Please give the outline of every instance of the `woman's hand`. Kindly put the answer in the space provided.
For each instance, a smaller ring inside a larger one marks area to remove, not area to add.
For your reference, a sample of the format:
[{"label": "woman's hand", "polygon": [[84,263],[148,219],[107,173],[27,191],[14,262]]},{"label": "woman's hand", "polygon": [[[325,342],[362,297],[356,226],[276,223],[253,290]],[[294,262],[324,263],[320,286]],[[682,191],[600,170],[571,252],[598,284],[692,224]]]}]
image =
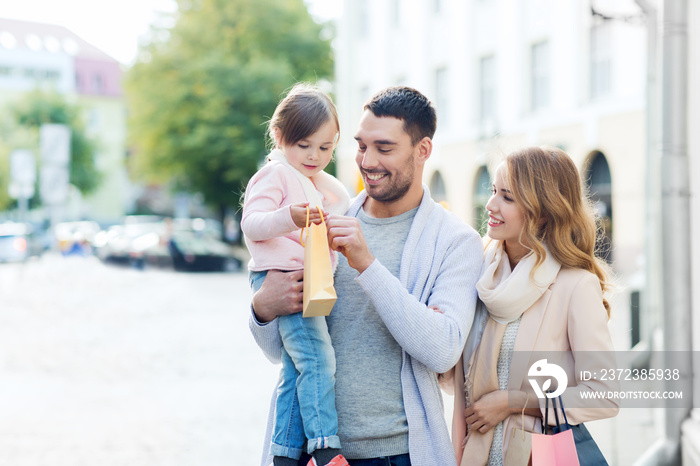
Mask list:
[{"label": "woman's hand", "polygon": [[507,418],[512,412],[508,405],[508,391],[497,390],[484,395],[470,406],[465,409],[465,413],[467,424],[469,430],[477,430],[482,433],[485,433],[492,429],[500,422]]}]

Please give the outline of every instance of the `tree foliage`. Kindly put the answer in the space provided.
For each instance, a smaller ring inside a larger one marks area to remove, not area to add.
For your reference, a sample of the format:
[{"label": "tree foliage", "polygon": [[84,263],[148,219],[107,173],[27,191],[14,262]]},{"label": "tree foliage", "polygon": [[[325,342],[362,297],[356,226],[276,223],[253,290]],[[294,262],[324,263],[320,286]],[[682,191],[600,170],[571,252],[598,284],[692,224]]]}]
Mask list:
[{"label": "tree foliage", "polygon": [[31,132],[38,148],[38,134],[40,126],[45,123],[63,124],[68,126],[71,130],[69,182],[84,194],[92,193],[99,185],[102,177],[95,166],[94,159],[97,144],[87,136],[81,117],[81,110],[78,106],[71,104],[61,95],[52,91],[35,90],[25,95],[13,108],[13,112],[16,122],[21,126],[28,128]]},{"label": "tree foliage", "polygon": [[220,207],[237,205],[242,190],[265,153],[265,125],[284,91],[298,81],[313,81],[330,77],[332,70],[330,40],[320,38],[324,27],[311,19],[302,0],[178,0],[179,14],[173,27],[156,35],[156,39],[142,50],[141,58],[126,75],[125,86],[129,108],[129,129],[134,173],[149,181],[169,182],[179,189],[201,193],[208,204]]},{"label": "tree foliage", "polygon": [[10,183],[10,171],[9,167],[10,163],[9,157],[10,151],[9,147],[1,137],[0,140],[0,212],[10,208],[13,201],[10,197],[8,191],[8,187]]}]

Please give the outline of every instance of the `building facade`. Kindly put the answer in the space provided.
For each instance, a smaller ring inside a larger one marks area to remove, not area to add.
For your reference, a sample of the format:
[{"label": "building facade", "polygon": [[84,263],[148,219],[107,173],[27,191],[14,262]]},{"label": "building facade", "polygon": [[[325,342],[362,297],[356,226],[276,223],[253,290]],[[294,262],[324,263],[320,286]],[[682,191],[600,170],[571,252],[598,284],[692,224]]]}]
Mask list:
[{"label": "building facade", "polygon": [[[647,110],[651,97],[648,18],[636,0],[374,0],[344,2],[335,44],[336,58],[335,93],[341,121],[340,145],[337,152],[339,177],[348,186],[362,189],[354,159],[356,149],[353,137],[365,100],[382,87],[407,84],[426,94],[436,105],[439,121],[432,154],[423,177],[436,201],[444,201],[454,213],[483,233],[484,205],[490,194],[490,176],[504,155],[513,150],[528,145],[555,145],[566,151],[576,163],[589,190],[604,229],[603,243],[611,245],[603,255],[614,271],[616,291],[612,297],[613,313],[610,326],[617,351],[655,348],[663,313],[649,280],[655,277],[649,271],[658,260],[658,248],[649,247],[661,238],[658,202],[652,197],[660,191],[652,170],[658,170],[650,147],[659,142],[655,128],[659,122]],[[612,464],[631,465],[665,432],[659,411],[638,409],[624,411],[615,419],[593,422],[596,438]],[[700,178],[698,133],[689,126],[689,151],[694,161],[692,182],[697,189]],[[697,446],[699,415],[694,413],[695,423],[687,423],[687,441]],[[700,50],[697,33],[690,26],[691,54]],[[695,238],[700,237],[698,202],[694,197]],[[690,83],[698,82],[698,62],[691,59]],[[689,20],[698,24],[698,2],[691,2]],[[690,106],[690,125],[698,125],[697,110]],[[700,289],[699,273],[694,273],[694,289]],[[698,101],[697,90],[691,90],[689,102]],[[694,321],[696,335],[700,335],[698,319]],[[695,337],[695,348],[700,348],[700,341]],[[660,10],[663,2],[652,2]],[[700,259],[696,248],[694,264]]]},{"label": "building facade", "polygon": [[122,67],[119,62],[82,39],[64,27],[40,23],[0,19],[0,112],[4,112],[25,93],[38,88],[54,90],[65,96],[68,101],[79,106],[82,110],[88,136],[97,141],[97,151],[94,155],[96,167],[102,173],[102,183],[96,192],[84,199],[72,188],[65,216],[75,218],[89,218],[106,222],[116,221],[123,216],[129,205],[130,187],[125,165],[126,145],[126,109],[121,86]]},{"label": "building facade", "polygon": [[[694,1],[688,1],[687,31],[688,35],[688,123],[687,127],[688,141],[688,151],[690,162],[690,190],[691,201],[690,205],[691,227],[690,235],[692,252],[690,261],[692,265],[691,280],[692,299],[691,328],[693,356],[700,354],[700,291],[700,245],[697,240],[700,236],[700,132],[696,130],[700,127],[700,87],[700,19],[700,2]],[[695,356],[693,363],[695,368],[692,380],[693,392],[693,409],[689,418],[683,423],[682,436],[682,452],[684,465],[700,465],[700,359]]]},{"label": "building facade", "polygon": [[[376,91],[389,85],[408,85],[418,89],[434,101],[438,114],[438,127],[433,154],[426,169],[425,180],[436,200],[445,201],[459,217],[483,232],[483,207],[489,194],[491,173],[504,155],[514,149],[528,145],[553,145],[562,148],[574,159],[588,185],[612,247],[607,257],[618,275],[633,281],[642,268],[645,235],[646,99],[646,31],[642,22],[606,21],[591,15],[589,0],[475,0],[466,2],[451,0],[387,0],[372,2],[364,0],[345,3],[336,44],[336,96],[343,125],[338,156],[340,177],[349,186],[358,186],[353,135],[364,101]],[[639,12],[633,1],[617,1],[617,11]]]}]

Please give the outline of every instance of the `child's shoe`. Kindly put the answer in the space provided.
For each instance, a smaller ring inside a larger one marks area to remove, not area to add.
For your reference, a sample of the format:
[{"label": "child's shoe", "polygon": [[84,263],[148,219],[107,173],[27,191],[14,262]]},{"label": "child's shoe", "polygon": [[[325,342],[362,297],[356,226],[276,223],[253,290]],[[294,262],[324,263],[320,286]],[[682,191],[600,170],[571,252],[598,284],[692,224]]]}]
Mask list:
[{"label": "child's shoe", "polygon": [[[349,466],[349,464],[345,458],[341,455],[338,455],[332,459],[326,466]],[[318,465],[318,464],[314,458],[312,457],[310,461],[307,464],[307,466],[325,466],[323,465]]]}]

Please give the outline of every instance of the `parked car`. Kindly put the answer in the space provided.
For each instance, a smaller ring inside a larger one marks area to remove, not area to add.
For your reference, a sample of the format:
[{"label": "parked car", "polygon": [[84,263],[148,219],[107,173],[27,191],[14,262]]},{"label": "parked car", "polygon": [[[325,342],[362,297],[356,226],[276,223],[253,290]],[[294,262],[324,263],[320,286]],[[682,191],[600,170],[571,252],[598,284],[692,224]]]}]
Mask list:
[{"label": "parked car", "polygon": [[63,255],[75,254],[86,255],[92,254],[95,237],[100,232],[100,227],[98,223],[93,221],[76,221],[72,222],[62,222],[55,225],[54,232],[59,249]]},{"label": "parked car", "polygon": [[174,231],[169,244],[169,248],[175,270],[184,271],[231,271],[238,270],[241,265],[241,260],[237,258],[232,247],[226,243],[206,234],[186,230],[184,231]]},{"label": "parked car", "polygon": [[151,266],[164,267],[171,267],[179,271],[229,271],[238,270],[242,262],[230,245],[218,239],[222,231],[203,219],[183,219],[156,221],[145,221],[146,217],[127,218],[124,224],[113,226],[95,235],[94,246],[97,257],[106,262],[118,263],[138,268]]},{"label": "parked car", "polygon": [[[157,257],[170,261],[167,245],[162,239],[166,228],[162,222],[150,223],[131,223],[123,225],[115,225],[95,235],[94,246],[97,257],[106,262],[128,264],[138,268],[145,267],[147,260],[145,256],[149,256],[149,262],[157,262]],[[155,265],[163,265],[159,263]]]},{"label": "parked car", "polygon": [[35,233],[34,227],[27,223],[5,222],[0,224],[0,262],[16,262],[23,261],[32,256],[39,256],[44,252],[45,248],[41,240],[41,235]]}]

